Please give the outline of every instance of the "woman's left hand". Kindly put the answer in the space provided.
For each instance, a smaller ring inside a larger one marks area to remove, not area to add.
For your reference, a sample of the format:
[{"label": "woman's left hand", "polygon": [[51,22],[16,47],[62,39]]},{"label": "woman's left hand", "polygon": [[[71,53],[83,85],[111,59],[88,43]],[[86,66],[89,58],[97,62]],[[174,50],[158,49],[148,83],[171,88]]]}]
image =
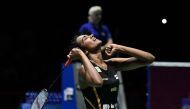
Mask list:
[{"label": "woman's left hand", "polygon": [[111,56],[116,53],[117,53],[118,45],[116,44],[109,44],[109,45],[105,47],[105,51],[106,55]]}]

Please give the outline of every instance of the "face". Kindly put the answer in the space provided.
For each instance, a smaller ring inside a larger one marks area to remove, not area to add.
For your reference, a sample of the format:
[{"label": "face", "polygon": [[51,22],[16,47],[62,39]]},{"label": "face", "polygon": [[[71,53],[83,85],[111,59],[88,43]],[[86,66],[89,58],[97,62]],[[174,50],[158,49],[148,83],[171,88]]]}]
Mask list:
[{"label": "face", "polygon": [[101,21],[102,17],[102,16],[101,12],[97,11],[98,12],[93,13],[91,16],[93,22],[95,23],[99,23]]},{"label": "face", "polygon": [[84,48],[88,51],[93,51],[97,49],[101,48],[101,44],[102,42],[98,39],[96,39],[92,34],[90,35],[83,35],[79,36],[76,40],[79,45]]}]

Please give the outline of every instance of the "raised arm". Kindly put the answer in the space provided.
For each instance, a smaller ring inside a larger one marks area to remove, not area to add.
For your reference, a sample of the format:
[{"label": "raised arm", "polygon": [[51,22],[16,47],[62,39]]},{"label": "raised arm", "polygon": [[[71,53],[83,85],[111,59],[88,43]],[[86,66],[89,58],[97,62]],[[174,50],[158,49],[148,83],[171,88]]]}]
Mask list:
[{"label": "raised arm", "polygon": [[101,77],[92,64],[88,58],[85,54],[84,52],[77,48],[73,48],[75,49],[72,49],[68,56],[68,57],[72,59],[77,57],[78,58],[81,60],[83,65],[81,67],[79,72],[82,77],[87,81],[88,84],[89,82],[89,85],[97,86],[101,86],[103,83],[103,81]]},{"label": "raised arm", "polygon": [[111,56],[112,54],[117,52],[127,54],[131,56],[132,57],[126,58],[112,58],[108,60],[107,61],[112,63],[114,67],[118,70],[124,71],[126,70],[130,70],[138,68],[143,67],[151,63],[155,60],[155,58],[151,53],[143,51],[138,49],[125,46],[114,44],[110,44],[106,49],[106,54]]}]

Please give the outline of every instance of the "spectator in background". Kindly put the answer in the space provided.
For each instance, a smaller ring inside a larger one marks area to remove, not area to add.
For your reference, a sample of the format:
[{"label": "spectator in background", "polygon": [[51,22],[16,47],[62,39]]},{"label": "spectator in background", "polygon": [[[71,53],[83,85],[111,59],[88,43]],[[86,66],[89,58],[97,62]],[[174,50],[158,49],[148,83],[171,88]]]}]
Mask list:
[{"label": "spectator in background", "polygon": [[102,41],[102,45],[101,49],[104,50],[107,45],[113,43],[112,37],[110,31],[106,25],[102,24],[101,19],[102,21],[102,8],[99,6],[93,6],[89,9],[88,14],[88,23],[83,24],[80,28],[79,32],[82,34],[93,34],[93,36],[94,36]]}]

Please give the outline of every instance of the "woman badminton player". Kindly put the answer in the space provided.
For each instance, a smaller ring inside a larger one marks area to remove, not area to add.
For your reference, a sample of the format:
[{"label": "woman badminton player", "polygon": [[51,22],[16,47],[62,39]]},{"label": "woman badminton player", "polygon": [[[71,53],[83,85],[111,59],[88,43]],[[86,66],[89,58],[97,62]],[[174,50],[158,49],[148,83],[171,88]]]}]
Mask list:
[{"label": "woman badminton player", "polygon": [[153,62],[155,58],[152,54],[141,50],[129,47],[116,44],[111,44],[106,47],[105,53],[109,56],[111,56],[116,53],[122,53],[132,56],[128,58],[112,58],[105,60],[102,58],[101,43],[102,42],[91,35],[80,35],[73,40],[78,47],[72,49],[68,55],[66,56],[72,60],[78,58],[82,63],[81,67],[79,71],[80,77],[80,87],[82,91],[86,105],[87,109],[118,109],[117,100],[119,85],[119,80],[117,75],[117,71],[124,71],[131,70],[146,66],[147,65]]}]

